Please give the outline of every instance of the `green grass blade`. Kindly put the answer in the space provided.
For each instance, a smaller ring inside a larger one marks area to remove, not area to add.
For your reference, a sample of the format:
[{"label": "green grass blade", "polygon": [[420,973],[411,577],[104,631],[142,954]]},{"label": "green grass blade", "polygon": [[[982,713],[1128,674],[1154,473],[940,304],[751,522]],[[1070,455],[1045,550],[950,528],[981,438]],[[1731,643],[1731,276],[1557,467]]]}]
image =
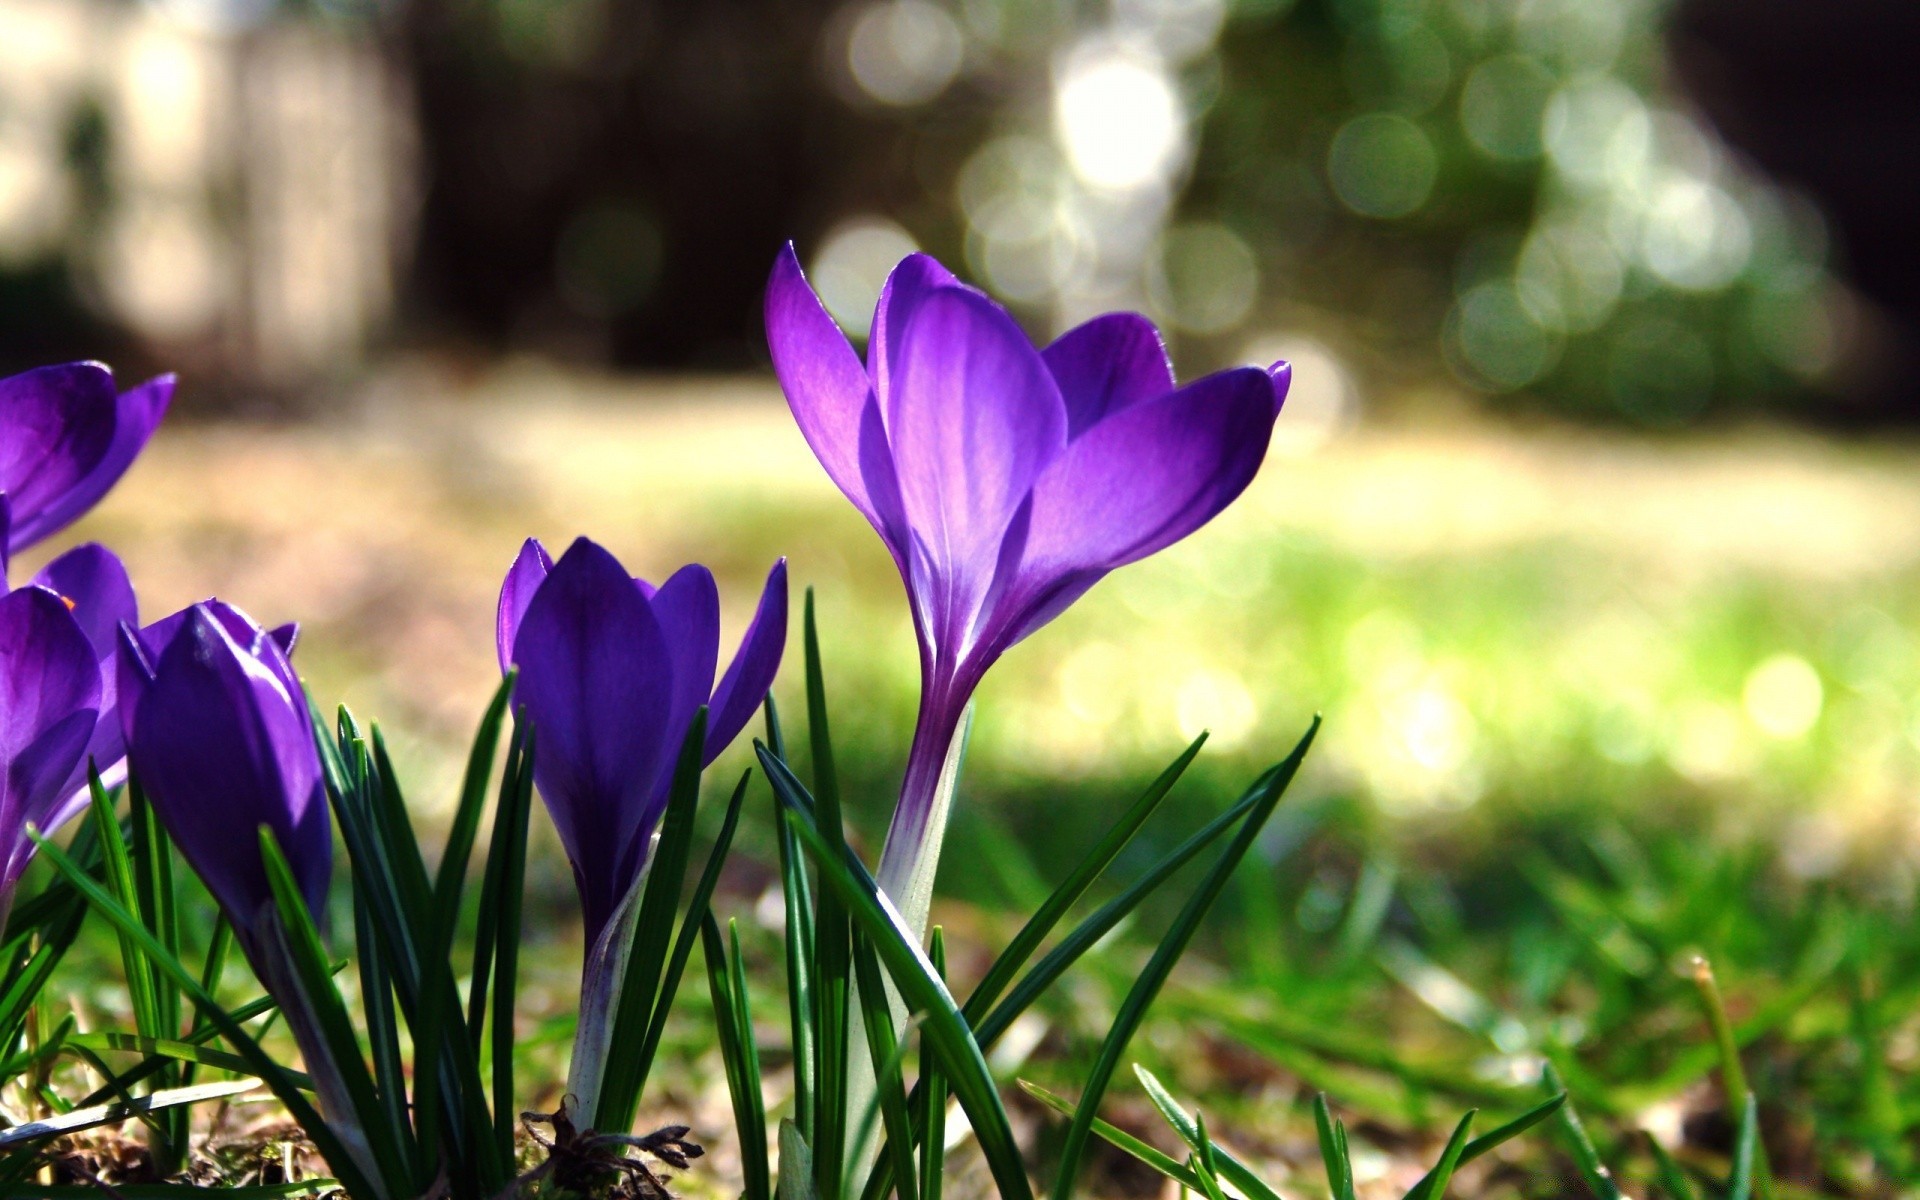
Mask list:
[{"label": "green grass blade", "polygon": [[1261,801],[1265,787],[1276,772],[1269,770],[1230,807],[1177,846],[1124,891],[1083,920],[1034,966],[975,1028],[982,1045],[990,1048],[1022,1014],[1084,955],[1135,910],[1137,906],[1229,829],[1234,827]]},{"label": "green grass blade", "polygon": [[494,982],[490,1025],[496,1151],[506,1163],[514,1162],[515,1130],[514,1085],[515,1007],[517,1003],[518,957],[522,931],[522,908],[537,741],[536,732],[529,723],[510,789],[503,785],[501,801],[506,832],[496,841],[502,864],[495,901],[497,917],[493,932]]},{"label": "green grass blade", "polygon": [[1698,1192],[1688,1180],[1682,1167],[1652,1134],[1648,1133],[1645,1140],[1655,1161],[1657,1182],[1666,1195],[1667,1200],[1698,1200]]},{"label": "green grass blade", "polygon": [[360,1170],[333,1129],[305,1096],[286,1070],[209,995],[198,986],[198,981],[145,930],[141,923],[49,839],[35,837],[42,854],[82,897],[118,930],[133,938],[159,969],[167,972],[249,1065],[251,1073],[262,1078],[340,1178],[341,1183],[351,1195],[374,1197],[382,1194]]},{"label": "green grass blade", "polygon": [[1355,1200],[1354,1180],[1344,1127],[1331,1113],[1324,1093],[1318,1093],[1314,1102],[1314,1113],[1319,1144],[1327,1176],[1329,1189],[1333,1200]]},{"label": "green grass blade", "polygon": [[[1147,1143],[1097,1118],[1093,1125],[1093,1132],[1103,1140],[1188,1190],[1199,1191],[1203,1186],[1200,1179],[1189,1167]],[[1078,1107],[1075,1103],[1029,1081],[1017,1080],[1018,1086],[1030,1096],[1060,1115],[1072,1119]]]},{"label": "green grass blade", "polygon": [[996,959],[966,1001],[965,1011],[971,1024],[978,1025],[1057,924],[1128,844],[1173,788],[1205,744],[1206,736],[1203,732],[1152,783],[1051,894]]},{"label": "green grass blade", "polygon": [[[811,972],[817,956],[813,924],[815,905],[803,858],[792,832],[780,815],[781,803],[775,794],[773,808],[785,919],[784,951],[794,1083],[793,1120],[800,1137],[808,1140],[814,1135],[817,1088],[814,1016],[816,1006]],[[764,705],[769,752],[785,766],[788,756],[774,698],[769,694]]]},{"label": "green grass blade", "polygon": [[[719,1045],[733,1107],[744,1181],[743,1200],[769,1200],[771,1188],[762,1084],[743,967],[741,963],[736,933],[732,939],[733,949],[730,957],[710,911],[701,915],[700,930]],[[783,1155],[783,1169],[788,1165]]]},{"label": "green grass blade", "polygon": [[1442,1200],[1456,1169],[1464,1159],[1464,1152],[1468,1144],[1472,1125],[1477,1113],[1470,1109],[1457,1125],[1435,1167],[1407,1193],[1406,1200]]},{"label": "green grass blade", "polygon": [[[1151,1072],[1136,1063],[1133,1070],[1149,1099],[1180,1138],[1198,1154],[1200,1148],[1201,1127],[1198,1120],[1189,1114]],[[1208,1144],[1208,1160],[1211,1168],[1251,1200],[1282,1200],[1279,1196],[1245,1164],[1223,1149]]]},{"label": "green grass blade", "polygon": [[639,1075],[643,1081],[648,1077],[666,1028],[668,1018],[702,921],[711,910],[711,900],[734,839],[751,775],[750,769],[744,772],[729,800],[722,824],[700,878],[697,882],[660,983],[658,997],[639,1057]]},{"label": "green grass blade", "polygon": [[[186,1041],[111,1031],[76,1034],[66,1039],[69,1045],[99,1052],[133,1052],[245,1075],[254,1074],[254,1067],[245,1057]],[[285,1075],[294,1085],[308,1091],[313,1090],[313,1082],[307,1074],[287,1069]],[[134,1082],[129,1071],[118,1076],[126,1083]],[[89,1097],[84,1103],[97,1103],[97,1097]]]},{"label": "green grass blade", "polygon": [[1219,1184],[1219,1174],[1216,1164],[1213,1144],[1207,1133],[1203,1117],[1195,1116],[1196,1137],[1190,1162],[1190,1166],[1201,1181],[1202,1188],[1209,1200],[1228,1200]]},{"label": "green grass blade", "polygon": [[[921,1132],[920,1186],[921,1200],[940,1200],[945,1169],[946,1114],[948,1095],[943,1076],[932,1055],[922,1052],[916,1094],[921,1107],[917,1124]],[[943,929],[937,925],[932,928],[928,956],[935,972],[944,983],[946,977],[946,958]]]},{"label": "green grass blade", "polygon": [[1069,1200],[1098,1106],[1133,1033],[1204,918],[1285,793],[1316,736],[1320,723],[1317,717],[1262,791],[1262,798],[1243,819],[1235,835],[1174,922],[1125,999],[1082,1091],[1081,1109],[1067,1133],[1054,1190],[1057,1200]]},{"label": "green grass blade", "polygon": [[913,1140],[901,1067],[901,1049],[896,1037],[893,1014],[874,948],[866,937],[856,934],[852,945],[862,1022],[875,1075],[879,1108],[893,1162],[893,1177],[897,1181],[899,1200],[918,1200],[918,1175],[913,1155]]},{"label": "green grass blade", "polygon": [[1757,1103],[1752,1093],[1744,1094],[1735,1142],[1731,1175],[1728,1184],[1728,1200],[1753,1200],[1759,1175],[1760,1160]]},{"label": "green grass blade", "polygon": [[921,1014],[923,1045],[932,1045],[942,1071],[965,1110],[1000,1192],[1010,1200],[1027,1200],[1032,1195],[1007,1117],[982,1052],[955,1003],[911,932],[843,841],[834,847],[814,822],[804,796],[782,796],[787,805],[784,815],[799,836],[819,873],[822,896],[833,894],[872,943],[910,1011]]},{"label": "green grass blade", "polygon": [[[369,1116],[389,1112],[362,1055],[352,1018],[334,981],[327,959],[300,888],[271,830],[262,825],[258,837],[267,878],[274,894],[279,921],[280,947],[286,954],[286,966],[294,973],[290,983],[297,987],[324,1047],[301,1046],[317,1085],[323,1085],[317,1072],[332,1071],[344,1089],[349,1112],[337,1114],[338,1118],[355,1120],[384,1179],[388,1196],[403,1196],[414,1181],[414,1164],[407,1144],[412,1129],[404,1121],[397,1126]],[[324,1057],[324,1062],[311,1061],[317,1049]]]},{"label": "green grass blade", "polygon": [[[702,773],[708,711],[704,704],[696,712],[680,749],[665,810],[627,956],[609,1047],[644,1046],[657,1010],[669,1006],[672,996],[662,991],[662,974],[673,936],[691,854]],[[630,1131],[646,1081],[644,1054],[613,1053],[608,1059],[591,1125],[600,1132],[623,1133]]]},{"label": "green grass blade", "polygon": [[[1598,1200],[1626,1200],[1600,1156],[1578,1115],[1570,1097],[1559,1110],[1559,1124],[1566,1144],[1583,1179]],[[1543,1069],[1544,1084],[1551,1090],[1564,1096],[1568,1093],[1556,1069],[1549,1063]]]},{"label": "green grass blade", "polygon": [[[849,1130],[850,1078],[849,1028],[851,997],[850,925],[843,898],[832,888],[823,886],[817,891],[813,927],[815,958],[810,973],[814,1006],[811,1023],[814,1035],[815,1128],[808,1140],[814,1156],[814,1181],[821,1197],[838,1200],[842,1192]],[[819,647],[814,593],[809,587],[804,606],[803,631],[806,700],[818,827],[827,846],[844,846],[844,824],[825,693],[824,669]]]}]

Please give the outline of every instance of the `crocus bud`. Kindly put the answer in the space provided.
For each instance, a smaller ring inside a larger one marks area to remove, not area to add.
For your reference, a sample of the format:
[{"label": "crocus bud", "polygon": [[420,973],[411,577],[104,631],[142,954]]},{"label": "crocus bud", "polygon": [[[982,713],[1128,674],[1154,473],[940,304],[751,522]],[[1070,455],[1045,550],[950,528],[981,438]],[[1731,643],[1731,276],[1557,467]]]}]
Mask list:
[{"label": "crocus bud", "polygon": [[275,905],[255,831],[265,825],[277,838],[311,911],[320,912],[331,868],[331,833],[317,744],[306,698],[281,641],[232,606],[208,600],[142,631],[121,629],[118,687],[120,712],[132,771],[179,849],[208,887],[252,954]]}]

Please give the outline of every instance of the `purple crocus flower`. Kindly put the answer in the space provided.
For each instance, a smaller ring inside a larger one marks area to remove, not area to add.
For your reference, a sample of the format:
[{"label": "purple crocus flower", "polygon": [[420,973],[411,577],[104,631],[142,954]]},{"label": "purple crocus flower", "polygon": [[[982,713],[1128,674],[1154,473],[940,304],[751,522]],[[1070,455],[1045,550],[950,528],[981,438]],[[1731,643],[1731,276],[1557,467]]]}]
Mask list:
[{"label": "purple crocus flower", "polygon": [[84,770],[88,745],[98,720],[101,701],[101,677],[97,657],[64,599],[48,589],[31,585],[0,596],[0,855],[0,927],[4,925],[17,883],[36,848],[27,831],[49,832],[69,817],[70,782],[77,769]]},{"label": "purple crocus flower", "polygon": [[272,829],[315,916],[322,908],[331,868],[331,830],[317,743],[304,691],[289,662],[285,631],[267,632],[233,606],[210,599],[140,631],[123,625],[119,645],[119,707],[131,768],[173,840],[223,908],[250,957],[259,967],[276,911],[256,832],[262,826]]},{"label": "purple crocus flower", "polygon": [[582,906],[587,944],[581,983],[581,1007],[567,1086],[568,1106],[583,1128],[595,1121],[643,879],[680,752],[701,705],[709,707],[701,765],[711,762],[751,719],[768,692],[784,650],[787,621],[786,561],[775,562],[742,643],[717,685],[720,601],[712,574],[698,563],[684,567],[657,588],[631,575],[609,552],[582,537],[555,563],[537,541],[528,540],[502,585],[496,630],[501,669],[518,669],[514,700],[534,727],[534,777],[571,863]]},{"label": "purple crocus flower", "polygon": [[163,417],[175,387],[173,375],[160,376],[124,393],[117,392],[112,373],[102,364],[83,362],[38,368],[0,380],[0,490],[11,502],[11,523],[5,548],[12,553],[39,542],[72,522],[99,501],[127,470]]},{"label": "purple crocus flower", "polygon": [[120,711],[132,772],[172,839],[220,905],[256,974],[283,1014],[314,1084],[320,1109],[364,1174],[377,1178],[362,1119],[290,957],[261,850],[260,829],[272,831],[310,913],[319,918],[333,865],[331,827],[318,744],[304,690],[290,664],[291,626],[265,631],[241,610],[210,599],[140,630],[121,626],[118,654]]},{"label": "purple crocus flower", "polygon": [[921,649],[922,699],[902,792],[888,835],[878,879],[895,901],[912,910],[942,833],[939,779],[966,707],[985,672],[1007,649],[1061,613],[1109,571],[1153,553],[1197,530],[1242,492],[1263,460],[1291,375],[1287,364],[1226,370],[1177,389],[1161,339],[1147,318],[1123,312],[1095,318],[1037,351],[1004,308],[924,255],[909,256],[894,269],[879,299],[864,365],[811,289],[790,244],[775,262],[765,303],[772,362],[802,432],[832,479],[879,532],[905,581]]},{"label": "purple crocus flower", "polygon": [[767,694],[782,656],[788,619],[785,560],[772,566],[757,609],[734,658],[715,685],[719,646],[719,598],[713,575],[698,563],[684,567],[658,587],[632,577],[608,551],[582,537],[555,564],[538,541],[529,539],[507,575],[500,595],[496,636],[501,667],[518,666],[515,702],[524,708],[536,731],[535,777],[573,867],[591,947],[642,874],[654,828],[663,812],[678,754],[699,706],[709,706],[703,760],[710,763],[752,718]]},{"label": "purple crocus flower", "polygon": [[[52,755],[36,763],[31,784],[10,774],[0,799],[0,927],[17,881],[37,849],[26,830],[49,834],[87,806],[89,765],[96,767],[111,786],[123,773],[124,744],[116,712],[113,658],[117,625],[138,619],[132,584],[118,559],[98,544],[79,547],[54,559],[20,590],[9,589],[4,549],[10,513],[8,498],[0,495],[0,596],[21,596],[15,615],[45,610],[45,601],[23,599],[33,591],[52,598],[61,610],[57,633],[48,633],[39,618],[30,623],[49,639],[25,659],[10,657],[4,670],[11,699],[0,710],[0,721],[18,714],[24,730],[51,712],[73,702],[65,669],[76,634],[94,661],[95,684],[87,700],[89,733],[75,754],[55,753],[50,743],[41,752]],[[57,759],[67,760],[65,776],[50,782],[40,774]],[[26,693],[34,688],[51,689],[37,699]]]}]

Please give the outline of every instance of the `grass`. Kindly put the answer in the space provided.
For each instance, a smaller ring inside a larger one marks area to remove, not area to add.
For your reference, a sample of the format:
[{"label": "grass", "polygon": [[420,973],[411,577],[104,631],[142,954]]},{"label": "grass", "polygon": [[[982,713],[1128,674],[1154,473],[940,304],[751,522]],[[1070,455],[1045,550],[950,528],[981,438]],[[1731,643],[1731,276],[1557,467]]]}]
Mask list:
[{"label": "grass", "polygon": [[[961,994],[1060,869],[1203,726],[1212,742],[1161,816],[1173,832],[1194,827],[1319,710],[1327,725],[1297,789],[1307,802],[1277,818],[1202,933],[1202,956],[1176,973],[1130,1051],[1228,1147],[1289,1196],[1320,1192],[1312,1097],[1323,1090],[1349,1131],[1357,1195],[1402,1195],[1437,1160],[1459,1114],[1479,1107],[1484,1130],[1542,1101],[1540,1064],[1553,1063],[1602,1159],[1640,1196],[1662,1169],[1645,1130],[1715,1185],[1727,1177],[1741,1114],[1693,962],[1710,959],[1780,1195],[1891,1196],[1918,1171],[1920,963],[1911,915],[1912,795],[1920,767],[1920,447],[1839,444],[1758,428],[1670,442],[1471,425],[1364,431],[1301,458],[1276,457],[1242,504],[1191,542],[1119,574],[1002,664],[985,688],[937,914]],[[319,698],[383,720],[417,805],[455,796],[462,748],[493,684],[491,597],[522,536],[588,533],[657,574],[695,557],[716,567],[733,631],[774,553],[818,588],[849,819],[875,846],[913,712],[912,642],[896,579],[875,538],[830,490],[763,385],[629,385],[520,372],[316,428],[173,426],[79,534],[121,549],[153,614],[214,591],[267,619],[305,622],[298,660]],[[518,1055],[527,1108],[555,1107],[579,956],[569,877],[537,817]],[[994,1067],[1072,1098],[1169,909],[1152,910],[1008,1037]],[[642,1118],[684,1118],[714,1143],[692,1186],[730,1188],[729,1105],[700,986],[685,987]],[[760,1007],[777,1008],[780,957],[771,824],[748,819],[715,907],[738,928]],[[1580,1157],[1558,1120],[1458,1169],[1451,1195],[1580,1195]],[[127,1026],[110,937],[78,952],[88,1026]],[[1180,1148],[1130,1071],[1117,1073],[1103,1116],[1168,1151]],[[1087,1183],[1115,1195],[1153,1186],[1118,1154],[1092,1158]],[[1066,1123],[1022,1099],[1015,1133],[1030,1142],[1062,1138]],[[775,1044],[766,1057],[775,1107],[786,1062]],[[797,669],[776,690],[797,701]]]}]

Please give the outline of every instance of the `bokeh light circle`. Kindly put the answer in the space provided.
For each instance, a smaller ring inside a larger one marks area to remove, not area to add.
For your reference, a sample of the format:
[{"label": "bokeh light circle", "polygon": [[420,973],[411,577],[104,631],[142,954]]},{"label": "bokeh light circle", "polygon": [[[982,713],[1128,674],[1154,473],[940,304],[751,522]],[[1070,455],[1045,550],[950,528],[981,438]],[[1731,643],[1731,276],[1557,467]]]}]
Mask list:
[{"label": "bokeh light circle", "polygon": [[1350,119],[1334,136],[1329,150],[1328,175],[1336,195],[1352,210],[1366,216],[1387,219],[1404,217],[1423,207],[1431,193],[1438,173],[1438,158],[1431,141],[1420,127],[1408,118],[1392,113],[1370,113]]}]

